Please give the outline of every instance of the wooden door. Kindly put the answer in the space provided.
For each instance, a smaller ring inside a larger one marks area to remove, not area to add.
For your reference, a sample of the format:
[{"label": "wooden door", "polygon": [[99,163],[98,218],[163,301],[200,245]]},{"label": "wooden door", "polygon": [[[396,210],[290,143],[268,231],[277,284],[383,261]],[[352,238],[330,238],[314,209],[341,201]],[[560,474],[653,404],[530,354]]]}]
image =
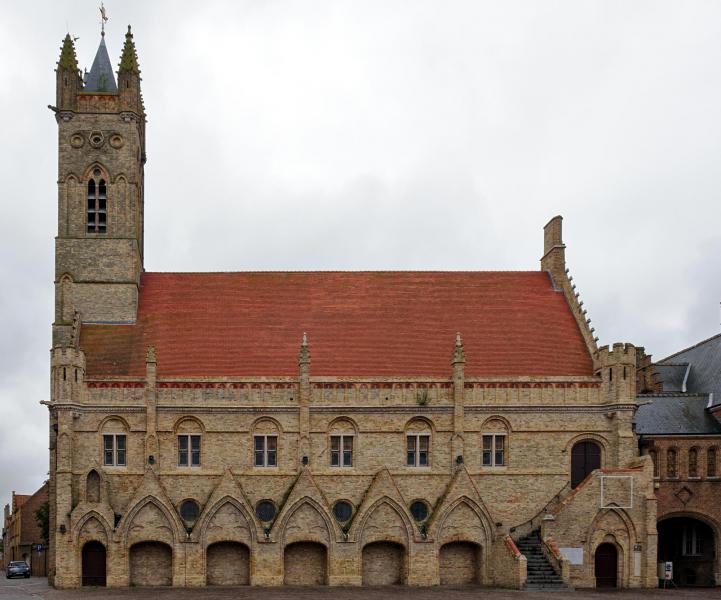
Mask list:
[{"label": "wooden door", "polygon": [[82,586],[106,586],[106,551],[105,547],[102,543],[95,541],[91,541],[84,545],[82,551]]},{"label": "wooden door", "polygon": [[595,567],[596,587],[617,587],[617,579],[618,559],[616,547],[612,544],[608,543],[604,543],[597,547],[595,555]]},{"label": "wooden door", "polygon": [[571,487],[575,488],[594,470],[600,468],[601,464],[601,449],[597,443],[590,441],[583,441],[575,444],[572,450],[571,477]]}]

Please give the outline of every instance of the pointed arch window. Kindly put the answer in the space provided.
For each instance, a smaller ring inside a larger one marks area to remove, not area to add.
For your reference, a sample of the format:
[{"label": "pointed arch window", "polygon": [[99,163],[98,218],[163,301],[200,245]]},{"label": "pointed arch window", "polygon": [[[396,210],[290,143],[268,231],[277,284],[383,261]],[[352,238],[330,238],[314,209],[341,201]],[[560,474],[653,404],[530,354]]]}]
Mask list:
[{"label": "pointed arch window", "polygon": [[87,191],[87,232],[102,234],[106,233],[107,218],[107,194],[106,183],[102,176],[102,172],[96,168],[91,178],[88,182]]},{"label": "pointed arch window", "polygon": [[668,449],[666,455],[666,474],[668,478],[677,478],[677,454],[675,449]]},{"label": "pointed arch window", "polygon": [[717,460],[717,453],[715,448],[709,448],[707,451],[707,477],[717,477],[717,468],[716,464]]}]

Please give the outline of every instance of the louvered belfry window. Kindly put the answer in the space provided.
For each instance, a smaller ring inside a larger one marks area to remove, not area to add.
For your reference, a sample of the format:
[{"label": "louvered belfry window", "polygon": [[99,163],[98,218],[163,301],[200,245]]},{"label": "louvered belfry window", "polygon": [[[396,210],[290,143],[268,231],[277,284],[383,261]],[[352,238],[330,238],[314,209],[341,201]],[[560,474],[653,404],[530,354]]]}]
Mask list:
[{"label": "louvered belfry window", "polygon": [[106,232],[107,216],[106,208],[107,196],[105,180],[101,178],[102,172],[98,169],[94,169],[93,176],[88,182],[87,195],[87,233],[99,233],[101,234]]}]

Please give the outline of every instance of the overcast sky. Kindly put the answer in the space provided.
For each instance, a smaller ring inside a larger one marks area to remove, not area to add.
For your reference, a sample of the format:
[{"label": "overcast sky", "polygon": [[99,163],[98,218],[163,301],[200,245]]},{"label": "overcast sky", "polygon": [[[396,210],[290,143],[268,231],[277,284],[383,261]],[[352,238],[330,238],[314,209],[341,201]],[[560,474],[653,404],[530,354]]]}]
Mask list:
[{"label": "overcast sky", "polygon": [[[117,65],[128,22],[132,24],[138,50],[147,112],[146,219],[146,270],[159,271],[376,269],[535,270],[542,252],[542,226],[554,215],[563,214],[568,264],[602,344],[630,340],[659,358],[719,332],[721,289],[721,3],[714,1],[493,2],[440,0],[192,2],[105,0],[109,18],[106,40],[113,65]],[[55,103],[54,68],[66,30],[76,36],[79,64],[89,69],[99,42],[98,4],[94,1],[4,2],[0,24],[2,142],[1,146],[0,295],[0,502],[9,501],[11,490],[29,494],[42,484],[47,472],[47,410],[37,403],[49,397],[49,353],[53,303],[53,239],[56,232],[57,130],[47,105]]]}]

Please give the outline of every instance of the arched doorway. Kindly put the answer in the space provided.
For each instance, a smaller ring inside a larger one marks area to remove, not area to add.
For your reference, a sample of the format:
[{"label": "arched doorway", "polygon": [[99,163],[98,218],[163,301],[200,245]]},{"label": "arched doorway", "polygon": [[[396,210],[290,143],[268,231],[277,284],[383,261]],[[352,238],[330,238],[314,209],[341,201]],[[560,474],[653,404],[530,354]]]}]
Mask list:
[{"label": "arched doorway", "polygon": [[97,541],[90,541],[85,543],[82,549],[82,586],[106,586],[106,549],[104,545]]},{"label": "arched doorway", "polygon": [[573,446],[571,456],[571,487],[575,488],[594,470],[600,468],[601,464],[601,448],[597,443],[589,440],[585,440],[577,443]]},{"label": "arched doorway", "polygon": [[615,588],[618,584],[617,578],[618,574],[618,553],[616,547],[610,543],[602,543],[596,549],[594,563],[594,571],[596,582],[596,587],[606,588],[610,587]]},{"label": "arched doorway", "polygon": [[159,542],[142,542],[133,545],[130,549],[130,584],[134,586],[172,586],[172,549],[167,544]]},{"label": "arched doorway", "polygon": [[327,584],[327,551],[325,545],[314,542],[298,542],[287,545],[284,551],[284,584],[306,586],[323,585]]},{"label": "arched doorway", "polygon": [[443,545],[440,550],[440,585],[463,585],[480,583],[480,571],[481,547],[477,544],[469,542],[452,542]]},{"label": "arched doorway", "polygon": [[404,574],[405,550],[402,545],[390,542],[375,542],[366,545],[362,551],[362,584],[373,586],[402,584],[405,580]]},{"label": "arched doorway", "polygon": [[249,548],[243,544],[235,542],[220,542],[210,545],[207,550],[206,561],[207,585],[249,585]]},{"label": "arched doorway", "polygon": [[713,529],[707,524],[697,519],[690,517],[673,517],[660,521],[657,526],[658,536],[658,561],[673,563],[673,581],[678,586],[715,586],[714,570],[716,541]]}]

